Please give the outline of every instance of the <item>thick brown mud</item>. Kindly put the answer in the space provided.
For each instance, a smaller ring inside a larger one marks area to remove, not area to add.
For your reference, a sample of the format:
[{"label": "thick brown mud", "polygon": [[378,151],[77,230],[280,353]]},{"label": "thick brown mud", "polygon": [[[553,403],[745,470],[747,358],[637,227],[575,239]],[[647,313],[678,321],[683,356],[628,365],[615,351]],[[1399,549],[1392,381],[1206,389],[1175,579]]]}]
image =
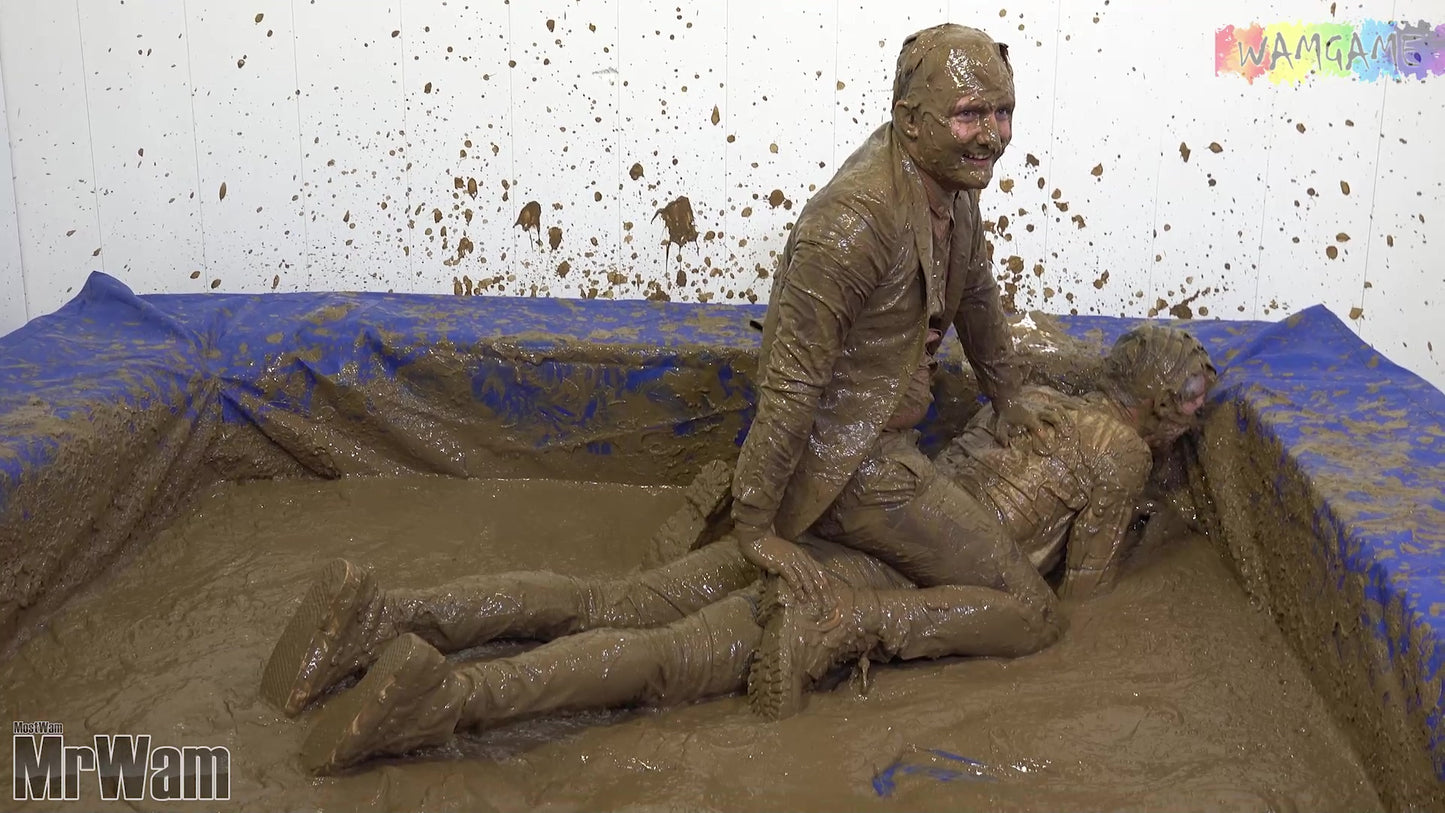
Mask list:
[{"label": "thick brown mud", "polygon": [[[231,802],[194,804],[199,809],[752,809],[1097,809],[1364,810],[1381,808],[1365,772],[1270,618],[1253,608],[1212,545],[1199,537],[1154,535],[1137,553],[1113,594],[1066,608],[1071,626],[1057,645],[1021,660],[969,659],[872,667],[869,695],[860,698],[851,682],[813,698],[803,714],[780,723],[760,723],[737,696],[672,709],[607,712],[530,722],[462,739],[453,747],[331,779],[304,776],[296,760],[311,714],[290,721],[257,698],[258,677],[272,645],[317,567],[339,555],[375,567],[384,586],[424,586],[476,572],[537,568],[598,575],[625,573],[641,562],[650,533],[677,507],[678,493],[663,487],[411,477],[330,481],[266,481],[218,486],[130,560],[74,597],[0,669],[1,705],[9,719],[62,722],[67,744],[86,744],[95,733],[149,733],[157,745],[226,745],[232,753]],[[84,809],[106,809],[96,785],[90,779],[80,790]],[[26,809],[73,809],[74,802],[27,803]]]}]

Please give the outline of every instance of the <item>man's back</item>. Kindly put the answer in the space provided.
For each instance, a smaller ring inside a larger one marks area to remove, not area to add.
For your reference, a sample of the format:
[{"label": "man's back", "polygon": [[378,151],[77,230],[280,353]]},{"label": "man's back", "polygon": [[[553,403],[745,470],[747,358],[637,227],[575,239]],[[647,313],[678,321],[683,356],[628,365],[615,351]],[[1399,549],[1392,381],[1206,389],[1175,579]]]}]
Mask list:
[{"label": "man's back", "polygon": [[[1036,567],[1047,573],[1063,555],[1066,536],[1074,517],[1088,506],[1092,492],[1100,488],[1139,490],[1151,459],[1148,446],[1100,393],[1077,398],[1047,387],[1026,387],[1022,400],[1036,410],[1058,416],[1039,440],[1019,439],[1007,448],[999,444],[990,430],[992,409],[986,405],[934,460],[940,473],[996,511],[1009,536]],[[1040,444],[1048,444],[1049,454],[1042,453]]]}]

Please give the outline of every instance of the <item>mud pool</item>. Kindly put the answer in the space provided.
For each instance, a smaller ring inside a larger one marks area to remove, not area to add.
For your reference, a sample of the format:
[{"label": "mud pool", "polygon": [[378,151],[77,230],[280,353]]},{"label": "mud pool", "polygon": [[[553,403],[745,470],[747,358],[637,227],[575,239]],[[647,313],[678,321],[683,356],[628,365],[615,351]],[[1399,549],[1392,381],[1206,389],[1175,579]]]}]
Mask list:
[{"label": "mud pool", "polygon": [[[1211,544],[1187,535],[1145,545],[1112,595],[1069,608],[1070,628],[1059,645],[1017,661],[984,659],[876,666],[866,699],[848,683],[814,697],[803,715],[774,725],[757,721],[737,696],[666,710],[621,711],[535,721],[464,738],[458,746],[336,778],[312,779],[295,762],[309,716],[290,721],[257,698],[258,678],[270,648],[318,566],[339,555],[376,568],[383,586],[423,586],[472,572],[546,568],[574,574],[618,574],[638,565],[648,537],[681,499],[669,488],[538,481],[413,478],[267,481],[222,485],[197,500],[189,513],[71,600],[0,669],[1,704],[10,719],[63,722],[67,743],[86,743],[94,733],[150,733],[156,745],[226,745],[232,750],[231,802],[195,806],[226,809],[790,809],[1093,809],[1364,810],[1382,807],[1362,766],[1268,616],[1252,607]],[[106,808],[92,782],[81,789],[86,809]],[[463,654],[482,658],[515,649],[519,644],[500,644]],[[74,802],[26,803],[25,809],[73,809]]]}]

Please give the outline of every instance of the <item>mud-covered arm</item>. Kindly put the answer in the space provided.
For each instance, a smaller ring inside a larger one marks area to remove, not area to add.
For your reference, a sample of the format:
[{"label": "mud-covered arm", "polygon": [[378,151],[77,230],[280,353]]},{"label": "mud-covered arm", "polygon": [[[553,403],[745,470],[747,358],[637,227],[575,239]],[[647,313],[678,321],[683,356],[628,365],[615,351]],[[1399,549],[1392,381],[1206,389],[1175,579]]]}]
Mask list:
[{"label": "mud-covered arm", "polygon": [[1060,592],[1060,597],[1083,599],[1107,592],[1113,585],[1126,552],[1125,543],[1150,470],[1151,459],[1147,449],[1136,437],[1134,444],[1105,451],[1089,463],[1094,473],[1088,503],[1074,519],[1067,542],[1066,569]]},{"label": "mud-covered arm", "polygon": [[966,242],[968,252],[965,265],[965,277],[954,325],[966,357],[977,378],[981,390],[996,406],[996,412],[1003,412],[999,407],[1017,402],[1022,376],[1015,353],[1011,334],[1003,310],[998,286],[988,258],[988,253],[975,193],[974,197],[966,221],[962,212],[955,213],[956,222],[968,224],[959,228],[954,240]]},{"label": "mud-covered arm", "polygon": [[835,206],[822,209],[800,225],[787,268],[782,269],[769,306],[773,332],[764,358],[760,360],[757,413],[743,445],[734,478],[734,517],[738,539],[745,545],[770,532],[782,495],[808,444],[818,404],[855,321],[876,288],[887,262],[887,250],[864,215],[848,207]]}]

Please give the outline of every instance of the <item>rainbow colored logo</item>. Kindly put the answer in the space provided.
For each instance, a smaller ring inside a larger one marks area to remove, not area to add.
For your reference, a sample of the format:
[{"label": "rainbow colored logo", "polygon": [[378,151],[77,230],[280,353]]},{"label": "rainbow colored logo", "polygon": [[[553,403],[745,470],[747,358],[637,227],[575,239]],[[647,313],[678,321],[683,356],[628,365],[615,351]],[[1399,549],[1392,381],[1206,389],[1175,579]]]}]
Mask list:
[{"label": "rainbow colored logo", "polygon": [[1226,26],[1216,32],[1215,75],[1236,74],[1251,82],[1262,76],[1276,83],[1299,83],[1312,76],[1354,77],[1364,81],[1407,78],[1424,79],[1429,76],[1445,74],[1445,24],[1433,27],[1422,21],[1414,24],[1366,19],[1358,23],[1277,23],[1266,26],[1256,23],[1246,27]]}]

